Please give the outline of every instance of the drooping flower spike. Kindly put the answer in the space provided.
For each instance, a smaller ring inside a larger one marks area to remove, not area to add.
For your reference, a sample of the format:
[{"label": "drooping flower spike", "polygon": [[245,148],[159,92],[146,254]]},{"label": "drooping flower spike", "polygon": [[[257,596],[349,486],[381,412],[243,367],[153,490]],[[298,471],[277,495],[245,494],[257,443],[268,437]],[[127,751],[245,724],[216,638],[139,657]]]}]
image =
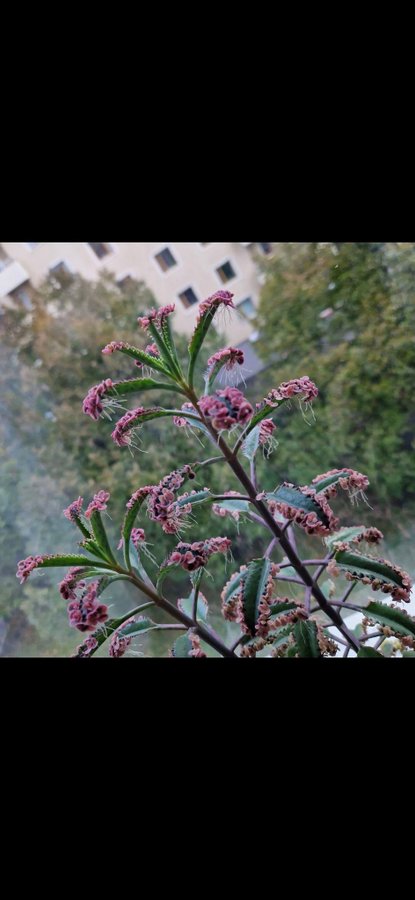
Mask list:
[{"label": "drooping flower spike", "polygon": [[219,431],[232,429],[236,425],[244,425],[252,418],[254,411],[252,406],[238,389],[234,388],[227,388],[223,390],[218,390],[213,394],[200,398],[199,405],[204,417],[209,420],[215,429]]}]

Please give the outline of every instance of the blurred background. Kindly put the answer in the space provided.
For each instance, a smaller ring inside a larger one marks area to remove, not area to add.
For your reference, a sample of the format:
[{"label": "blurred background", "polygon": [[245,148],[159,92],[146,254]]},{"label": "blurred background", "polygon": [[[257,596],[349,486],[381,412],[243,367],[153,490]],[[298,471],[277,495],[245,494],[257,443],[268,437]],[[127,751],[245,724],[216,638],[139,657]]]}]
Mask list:
[{"label": "blurred background", "polygon": [[[315,420],[304,418],[296,404],[283,408],[276,419],[278,447],[269,460],[261,459],[258,466],[260,488],[271,490],[284,480],[303,485],[330,468],[350,467],[367,474],[371,482],[366,503],[352,509],[343,497],[333,501],[342,525],[374,524],[386,534],[381,553],[414,574],[415,440],[415,243],[58,243],[0,243],[0,656],[58,657],[71,655],[83,637],[68,626],[66,609],[57,588],[64,570],[38,571],[21,587],[15,576],[17,561],[34,553],[76,552],[78,533],[61,511],[80,495],[88,502],[99,489],[111,491],[107,529],[117,543],[126,500],[140,485],[157,483],[166,472],[212,454],[197,438],[165,421],[147,423],[142,433],[142,451],[133,455],[113,444],[107,419],[96,423],[82,414],[82,400],[90,387],[105,378],[129,378],[137,372],[132,362],[120,354],[103,356],[100,349],[111,340],[126,340],[142,348],[148,342],[135,321],[153,305],[176,303],[176,313],[172,320],[180,352],[185,360],[200,301],[221,288],[234,292],[237,312],[220,319],[207,338],[200,367],[200,392],[207,357],[225,345],[243,348],[245,393],[254,404],[281,381],[307,375],[319,386],[320,395],[314,406]],[[220,591],[232,572],[248,558],[261,555],[267,538],[259,526],[216,517],[202,505],[185,541],[222,533],[232,538],[234,562],[225,570],[224,558],[214,557],[209,567],[214,577],[204,579],[203,592],[209,600],[213,624],[224,637],[234,633],[220,615]],[[143,527],[159,563],[177,541],[143,517],[136,524]],[[130,654],[167,656],[172,638],[157,633],[133,642]],[[192,488],[209,484],[216,492],[239,489],[231,474],[221,465],[210,467]],[[109,596],[110,614],[127,611],[141,601],[130,587],[117,582]],[[165,585],[171,599],[189,595],[188,580],[179,572]],[[309,558],[323,553],[322,539],[298,537]],[[140,395],[140,405],[154,405],[154,394]],[[168,394],[157,399],[159,405],[172,405]]]}]

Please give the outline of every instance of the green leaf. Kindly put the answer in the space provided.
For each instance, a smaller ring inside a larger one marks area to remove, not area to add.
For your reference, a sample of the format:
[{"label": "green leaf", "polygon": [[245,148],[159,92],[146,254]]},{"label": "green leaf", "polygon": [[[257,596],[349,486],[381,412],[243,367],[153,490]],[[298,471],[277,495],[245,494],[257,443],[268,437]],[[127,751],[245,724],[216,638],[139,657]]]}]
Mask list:
[{"label": "green leaf", "polygon": [[172,649],[172,653],[173,657],[178,658],[188,658],[193,648],[187,632],[187,633],[178,638],[175,642]]},{"label": "green leaf", "polygon": [[196,428],[201,431],[210,439],[211,435],[206,427],[199,419],[195,419],[194,417],[190,418],[188,411],[176,411],[173,415],[179,416],[187,421],[190,426]]},{"label": "green leaf", "polygon": [[253,635],[255,632],[255,628],[259,614],[259,604],[265,592],[271,569],[271,563],[269,559],[262,558],[253,560],[250,562],[245,573],[242,599],[245,623]]},{"label": "green leaf", "polygon": [[242,452],[245,457],[252,462],[254,459],[258,449],[260,440],[260,428],[258,424],[251,432],[244,442],[242,446]]},{"label": "green leaf", "polygon": [[346,478],[350,477],[350,473],[345,470],[340,470],[335,474],[333,474],[322,479],[318,482],[314,482],[309,486],[315,490],[317,494],[323,493],[330,487],[334,485],[338,484],[341,478]]},{"label": "green leaf", "polygon": [[117,562],[114,556],[110,545],[108,539],[101,515],[98,510],[94,510],[91,514],[90,519],[96,541],[98,546],[108,561],[113,564],[117,565]]},{"label": "green leaf", "polygon": [[296,487],[290,487],[286,485],[282,485],[275,491],[265,495],[266,500],[273,500],[290,506],[298,510],[315,513],[321,523],[328,527],[329,525],[329,520],[326,514],[320,506],[318,502],[314,497],[305,495]]},{"label": "green leaf", "polygon": [[291,601],[284,602],[280,602],[271,604],[271,612],[270,619],[274,618],[278,618],[282,614],[295,610],[299,607],[295,602]]},{"label": "green leaf", "polygon": [[159,358],[150,355],[139,349],[128,344],[127,343],[124,347],[120,348],[120,352],[142,363],[142,364],[161,372],[168,377],[171,378],[171,373]]},{"label": "green leaf", "polygon": [[383,658],[382,654],[375,650],[374,648],[365,646],[360,649],[357,655],[358,658],[372,657]]},{"label": "green leaf", "polygon": [[140,556],[136,548],[130,539],[130,557],[133,566],[137,571],[140,577],[148,586],[153,587],[152,583],[141,561]]},{"label": "green leaf", "polygon": [[300,658],[321,658],[321,653],[317,638],[317,627],[315,622],[311,621],[299,621],[295,624],[294,631],[294,636],[296,643],[298,653]]},{"label": "green leaf", "polygon": [[380,602],[370,602],[362,611],[367,617],[383,625],[390,627],[393,632],[405,635],[415,636],[415,619],[407,614],[402,610],[392,608]]},{"label": "green leaf", "polygon": [[246,577],[246,571],[239,571],[234,574],[229,581],[227,585],[226,590],[223,595],[223,603],[226,605],[233,599],[234,595],[238,593],[241,589],[241,585]]},{"label": "green leaf", "polygon": [[[60,567],[73,567],[86,566],[87,568],[91,568],[91,561],[88,557],[81,555],[59,555],[55,555],[44,558],[42,562],[38,564],[37,568]],[[99,568],[109,569],[112,570],[112,566],[103,563],[99,563]]]},{"label": "green leaf", "polygon": [[354,580],[361,580],[366,577],[372,581],[379,581],[384,584],[388,584],[404,588],[402,575],[389,564],[385,561],[348,550],[337,551],[335,557],[336,561],[341,569],[348,572],[354,576]]},{"label": "green leaf", "polygon": [[171,347],[171,335],[170,331],[168,332],[170,337],[169,343],[166,342],[164,336],[167,332],[165,327],[162,334],[152,321],[148,327],[148,331],[153,338],[159,349],[161,357],[174,378],[181,377],[181,371],[178,363],[175,359]]},{"label": "green leaf", "polygon": [[[178,600],[178,608],[189,617],[192,618],[195,593],[194,589],[188,598]],[[208,614],[208,604],[206,599],[203,595],[199,593],[197,603],[197,620],[206,623]]]},{"label": "green leaf", "polygon": [[342,542],[349,543],[355,538],[360,536],[366,530],[366,526],[362,525],[361,526],[345,527],[328,536],[324,537],[324,542],[330,550],[336,542]]},{"label": "green leaf", "polygon": [[273,638],[272,643],[272,647],[277,647],[281,644],[285,643],[293,632],[294,628],[294,624],[290,624],[286,626],[283,626],[272,633]]},{"label": "green leaf", "polygon": [[106,391],[106,397],[117,397],[136,393],[141,391],[156,390],[172,391],[178,393],[184,394],[184,392],[178,385],[166,382],[167,383],[158,382],[151,378],[140,378],[138,379],[128,380],[114,383],[112,388]]},{"label": "green leaf", "polygon": [[230,498],[216,503],[214,504],[230,513],[235,511],[248,513],[250,509],[250,504],[248,501]]},{"label": "green leaf", "polygon": [[131,568],[130,559],[130,539],[132,530],[140,508],[147,498],[148,497],[141,497],[133,502],[132,508],[128,508],[124,520],[122,534],[124,545],[124,558],[127,569]]},{"label": "green leaf", "polygon": [[189,504],[193,505],[204,502],[209,499],[213,496],[209,490],[202,490],[186,497],[182,497],[177,500],[175,505],[180,508]]},{"label": "green leaf", "polygon": [[157,629],[158,625],[148,618],[144,618],[140,621],[131,623],[123,628],[118,630],[119,637],[133,637],[144,634],[150,631]]},{"label": "green leaf", "polygon": [[188,373],[188,380],[191,387],[193,386],[194,375],[194,371],[197,359],[213,320],[218,308],[217,306],[211,306],[205,313],[201,315],[199,320],[196,326],[189,345],[189,357],[190,357]]}]

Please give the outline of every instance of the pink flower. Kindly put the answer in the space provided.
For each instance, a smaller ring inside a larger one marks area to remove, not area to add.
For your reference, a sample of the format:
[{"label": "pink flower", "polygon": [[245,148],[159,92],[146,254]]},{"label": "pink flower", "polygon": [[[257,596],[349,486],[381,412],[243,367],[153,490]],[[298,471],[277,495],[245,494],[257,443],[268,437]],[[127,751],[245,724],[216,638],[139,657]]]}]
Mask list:
[{"label": "pink flower", "polygon": [[16,576],[20,580],[20,584],[24,583],[30,575],[32,571],[42,564],[47,557],[39,556],[30,556],[23,560],[19,561],[17,569]]},{"label": "pink flower", "polygon": [[212,310],[216,311],[221,305],[228,306],[232,308],[235,308],[233,301],[233,293],[226,291],[219,291],[199,304],[198,320],[196,321],[200,322],[203,316],[208,312]]},{"label": "pink flower", "polygon": [[199,658],[206,658],[206,654],[201,648],[200,641],[200,637],[192,631],[189,634],[189,639],[192,646],[192,649],[189,654],[190,657]]},{"label": "pink flower", "polygon": [[165,533],[172,534],[177,533],[182,523],[183,517],[191,511],[190,503],[178,508],[175,494],[183,484],[186,478],[194,478],[194,474],[190,466],[186,465],[181,469],[166,475],[158,485],[154,487],[149,497],[148,506],[148,511],[150,519],[161,524],[162,528]]},{"label": "pink flower", "polygon": [[[186,418],[178,416],[173,417],[173,422],[176,426],[181,427],[185,427],[191,424],[191,420],[187,420]],[[193,404],[185,402],[181,408],[183,412],[189,411],[194,414],[196,411]]]},{"label": "pink flower", "polygon": [[259,440],[261,445],[264,445],[268,443],[273,434],[276,429],[276,426],[271,419],[264,419],[260,425],[260,433]]},{"label": "pink flower", "polygon": [[[131,534],[131,540],[136,549],[138,549],[140,544],[145,542],[145,533],[143,529],[139,528],[133,528]],[[124,542],[124,538],[122,537],[118,545],[118,549],[122,549]]]},{"label": "pink flower", "polygon": [[223,390],[218,390],[214,394],[203,397],[199,400],[199,405],[205,417],[210,420],[214,428],[219,431],[224,430],[228,430],[239,424],[246,424],[252,417],[254,411],[252,406],[238,389],[229,387]]},{"label": "pink flower", "polygon": [[121,658],[126,652],[132,641],[132,637],[126,636],[121,636],[120,632],[129,625],[130,625],[143,619],[143,617],[132,617],[124,622],[114,634],[111,641],[109,651],[109,656],[113,658]]},{"label": "pink flower", "polygon": [[137,318],[138,324],[145,330],[149,329],[150,324],[160,327],[162,326],[166,318],[175,311],[175,305],[171,304],[157,309],[153,308],[146,316]]},{"label": "pink flower", "polygon": [[85,513],[86,518],[90,518],[93,512],[97,511],[101,512],[107,510],[107,503],[110,497],[110,493],[106,491],[102,490],[95,495],[93,499],[90,503]]},{"label": "pink flower", "polygon": [[318,486],[320,482],[333,475],[338,475],[342,472],[342,476],[336,484],[328,487],[322,491],[327,497],[333,497],[337,495],[337,487],[339,486],[346,491],[351,491],[355,488],[355,493],[365,490],[369,484],[369,479],[364,475],[352,469],[344,468],[346,469],[334,469],[316,477],[311,483],[316,486],[316,490],[318,493]]},{"label": "pink flower", "polygon": [[129,446],[131,443],[131,438],[129,432],[139,425],[142,418],[146,413],[156,412],[158,408],[148,409],[141,407],[128,411],[117,423],[112,435],[114,441],[119,447]]},{"label": "pink flower", "polygon": [[77,651],[75,655],[79,658],[85,658],[89,657],[94,650],[98,647],[98,641],[92,635],[86,639],[83,644],[79,646]]},{"label": "pink flower", "polygon": [[97,385],[91,388],[88,393],[83,402],[83,412],[95,420],[98,420],[103,410],[103,406],[102,399],[106,392],[113,387],[113,383],[111,379],[107,379]]},{"label": "pink flower", "polygon": [[64,600],[77,600],[76,590],[85,587],[86,583],[85,581],[79,581],[78,576],[85,570],[81,567],[74,567],[76,568],[71,568],[65,577],[59,585],[59,591]]},{"label": "pink flower", "polygon": [[310,380],[308,376],[304,376],[299,379],[295,379],[281,384],[278,388],[269,392],[264,402],[271,407],[277,407],[282,400],[289,399],[297,394],[303,394],[303,398],[305,402],[310,402],[319,395],[318,389],[314,383]]},{"label": "pink flower", "polygon": [[116,351],[122,351],[122,349],[129,346],[129,345],[122,341],[112,341],[103,348],[102,352],[105,356],[113,353]]},{"label": "pink flower", "polygon": [[[99,624],[105,622],[108,618],[108,606],[99,603],[98,595],[99,581],[96,581],[89,584],[86,590],[79,597],[75,594],[75,599],[69,603],[68,608],[69,624],[82,632],[94,631]],[[79,584],[78,588],[82,587]]]},{"label": "pink flower", "polygon": [[209,358],[207,363],[209,370],[218,365],[224,366],[227,370],[231,370],[237,365],[243,365],[244,361],[244,354],[242,350],[233,347],[229,347],[220,350]]},{"label": "pink flower", "polygon": [[138,501],[143,499],[147,496],[153,492],[153,486],[144,486],[140,488],[132,495],[127,504],[127,509],[132,509]]},{"label": "pink flower", "polygon": [[231,545],[231,541],[227,538],[211,538],[206,541],[196,542],[191,544],[180,542],[166,561],[165,565],[175,564],[179,565],[187,571],[194,571],[206,565],[210,557],[215,553],[226,553]]},{"label": "pink flower", "polygon": [[79,497],[78,499],[72,503],[65,509],[63,514],[69,521],[73,522],[82,515],[83,498]]},{"label": "pink flower", "polygon": [[[241,516],[241,510],[233,509],[235,510],[226,509],[222,506],[218,504],[212,504],[212,513],[222,518],[229,516],[235,521],[238,522]],[[241,496],[237,492],[233,491],[228,491],[223,495],[231,499],[236,496],[237,497]]]}]

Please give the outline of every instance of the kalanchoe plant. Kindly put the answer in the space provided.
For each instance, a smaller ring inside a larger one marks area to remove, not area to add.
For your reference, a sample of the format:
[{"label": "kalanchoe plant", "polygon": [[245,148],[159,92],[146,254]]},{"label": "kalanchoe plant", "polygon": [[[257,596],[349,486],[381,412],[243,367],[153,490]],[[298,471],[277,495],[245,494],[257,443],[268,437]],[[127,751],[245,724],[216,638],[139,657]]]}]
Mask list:
[{"label": "kalanchoe plant", "polygon": [[[203,397],[194,388],[195,367],[204,341],[216,314],[223,308],[234,308],[232,293],[221,291],[201,303],[196,327],[190,342],[188,372],[182,370],[169,323],[175,306],[153,309],[137,321],[153,341],[143,351],[125,342],[113,341],[102,350],[103,354],[126,353],[143,372],[143,376],[116,383],[109,378],[89,390],[82,410],[93,419],[112,415],[130,395],[149,390],[177,393],[179,401],[168,409],[157,405],[124,410],[111,435],[120,448],[134,447],[137,432],[151,419],[172,417],[172,425],[196,430],[215,450],[207,460],[184,464],[161,478],[158,484],[138,486],[127,502],[118,547],[111,548],[102,516],[110,499],[108,491],[99,490],[84,510],[83,497],[73,501],[63,514],[81,531],[80,552],[74,555],[32,556],[19,563],[17,574],[22,584],[36,568],[70,567],[58,590],[68,605],[69,624],[86,635],[75,656],[89,659],[107,642],[111,658],[123,657],[133,638],[150,632],[170,629],[178,632],[170,657],[204,658],[209,647],[222,657],[323,657],[335,655],[343,644],[344,655],[381,656],[385,639],[393,638],[393,654],[415,649],[415,620],[399,606],[410,599],[411,581],[406,571],[364,549],[381,542],[383,535],[376,527],[357,526],[341,528],[330,503],[341,489],[355,502],[368,487],[368,477],[347,467],[312,477],[308,485],[280,484],[271,492],[260,491],[256,478],[256,457],[259,452],[268,460],[276,444],[274,435],[281,407],[297,398],[307,409],[319,395],[316,385],[305,375],[275,387],[254,407],[237,387],[224,387],[222,376],[243,364],[243,353],[234,347],[220,349],[208,360]],[[264,530],[264,555],[247,561],[220,586],[222,615],[239,633],[230,645],[209,624],[208,603],[200,588],[212,555],[229,556],[232,541],[226,536],[198,536],[198,540],[184,542],[182,533],[190,521],[197,524],[197,505],[211,504],[212,512],[224,521],[259,522]],[[241,487],[218,496],[206,487],[181,492],[186,482],[194,480],[200,471],[224,460]],[[147,600],[124,615],[111,618],[102,597],[107,588],[121,578],[133,584]],[[157,563],[147,547],[144,530],[137,521],[144,511],[173,541],[167,557]],[[297,551],[294,527],[323,539],[326,550],[320,559],[301,559]],[[176,567],[181,567],[189,576],[189,597],[174,600],[163,591],[164,578]],[[368,599],[365,606],[350,603],[350,596],[357,583],[390,596],[391,603]],[[351,609],[362,613],[361,627],[351,632],[344,614]],[[331,579],[346,578],[339,596],[333,579],[323,589],[319,581],[324,573]],[[146,613],[156,606],[165,614],[165,622],[156,624]],[[288,585],[301,586],[302,597],[287,596]],[[214,387],[219,374],[223,383]]]}]

